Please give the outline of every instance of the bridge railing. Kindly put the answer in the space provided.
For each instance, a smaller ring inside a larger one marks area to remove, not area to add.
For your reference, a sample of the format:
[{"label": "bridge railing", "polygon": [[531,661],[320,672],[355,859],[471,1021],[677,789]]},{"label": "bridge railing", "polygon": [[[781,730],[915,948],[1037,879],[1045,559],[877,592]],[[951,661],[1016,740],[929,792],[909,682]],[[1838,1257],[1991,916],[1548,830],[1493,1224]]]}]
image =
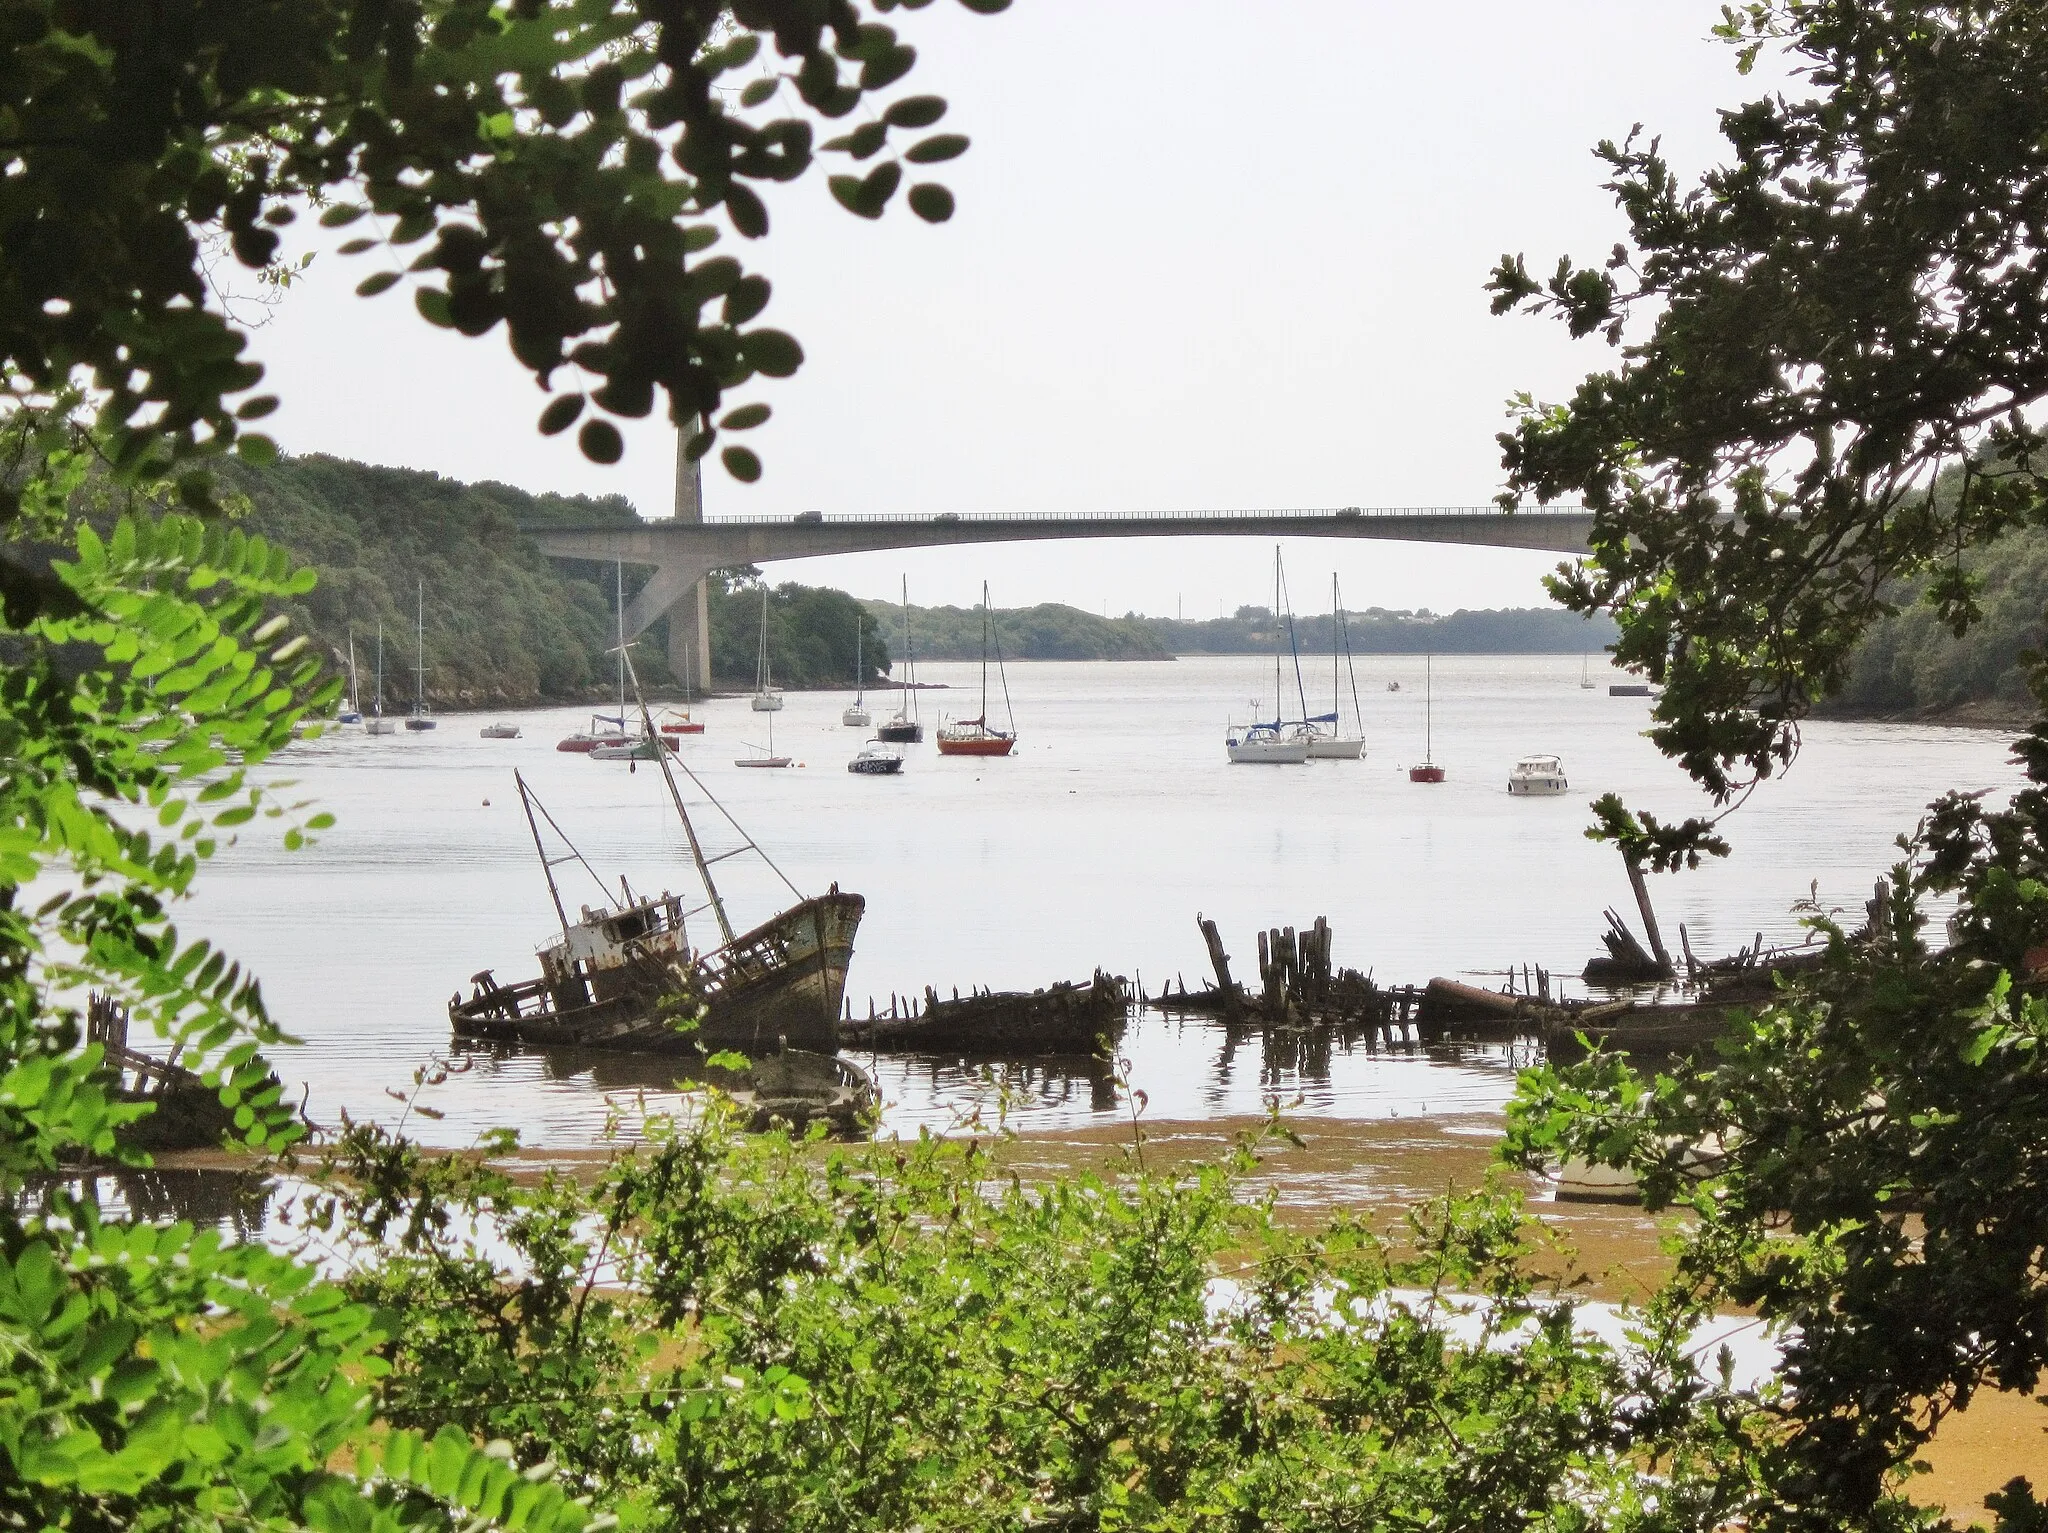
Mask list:
[{"label": "bridge railing", "polygon": [[808,513],[772,518],[725,515],[706,516],[700,525],[729,526],[886,524],[917,525],[964,523],[1004,524],[1056,522],[1175,521],[1346,520],[1357,518],[1417,519],[1451,516],[1503,518],[1582,517],[1588,514],[1582,506],[1531,505],[1505,509],[1495,504],[1394,507],[1290,508],[1076,512],[844,513],[838,514]]}]

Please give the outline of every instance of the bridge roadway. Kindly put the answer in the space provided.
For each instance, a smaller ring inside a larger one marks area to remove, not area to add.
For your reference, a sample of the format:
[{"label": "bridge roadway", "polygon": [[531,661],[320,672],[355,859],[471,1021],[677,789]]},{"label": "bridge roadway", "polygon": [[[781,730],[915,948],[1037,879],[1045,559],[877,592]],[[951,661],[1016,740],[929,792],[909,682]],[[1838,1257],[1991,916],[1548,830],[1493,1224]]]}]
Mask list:
[{"label": "bridge roadway", "polygon": [[701,601],[693,625],[683,605],[710,571],[742,565],[894,548],[1075,538],[1183,536],[1343,537],[1536,549],[1569,555],[1585,553],[1593,515],[1577,507],[1437,506],[1433,507],[1071,514],[1062,513],[802,516],[771,520],[715,517],[650,521],[637,526],[531,529],[542,552],[554,557],[655,566],[654,575],[627,608],[624,625],[630,639],[670,614],[671,664],[680,675],[684,645],[692,626],[700,633],[698,669],[705,685]]}]

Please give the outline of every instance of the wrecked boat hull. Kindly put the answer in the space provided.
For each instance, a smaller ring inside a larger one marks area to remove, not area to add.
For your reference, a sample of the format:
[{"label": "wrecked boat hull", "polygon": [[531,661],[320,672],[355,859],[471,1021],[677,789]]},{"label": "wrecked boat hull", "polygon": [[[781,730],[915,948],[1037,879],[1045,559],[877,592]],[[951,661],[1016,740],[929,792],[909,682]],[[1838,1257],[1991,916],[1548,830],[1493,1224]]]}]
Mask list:
[{"label": "wrecked boat hull", "polygon": [[[603,977],[606,994],[593,999],[587,986],[573,979],[551,985],[547,979],[500,987],[485,973],[471,999],[453,998],[448,1009],[456,1039],[544,1048],[603,1048],[690,1056],[729,1048],[757,1056],[785,1045],[829,1054],[837,1047],[836,1022],[864,899],[836,891],[792,907],[693,964],[663,954],[611,969]],[[694,1029],[682,1030],[695,1001],[704,1013]]]}]

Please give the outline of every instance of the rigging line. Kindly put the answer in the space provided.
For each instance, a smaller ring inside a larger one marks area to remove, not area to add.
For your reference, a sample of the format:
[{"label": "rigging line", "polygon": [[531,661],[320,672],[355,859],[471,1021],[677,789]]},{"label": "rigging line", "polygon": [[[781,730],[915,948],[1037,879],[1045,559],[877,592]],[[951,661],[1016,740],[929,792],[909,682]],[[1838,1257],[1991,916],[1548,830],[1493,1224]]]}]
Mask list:
[{"label": "rigging line", "polygon": [[726,946],[734,940],[734,934],[722,901],[711,878],[693,824],[688,815],[670,769],[669,752],[655,729],[626,647],[622,643],[620,650],[622,660],[631,679],[647,736],[655,741],[655,758],[662,771],[665,785],[684,828],[693,860],[711,903]]},{"label": "rigging line", "polygon": [[[1354,714],[1357,719],[1361,734],[1364,734],[1362,711],[1358,699],[1353,651],[1349,634],[1348,617],[1344,612],[1339,596],[1337,611],[1343,637],[1346,660],[1354,702]],[[1337,588],[1333,574],[1333,591]]]},{"label": "rigging line", "polygon": [[[753,849],[800,901],[807,898],[773,859],[753,839],[687,764],[664,747],[657,747],[657,757],[667,786],[689,840],[693,857],[704,880],[727,945],[735,939],[720,896],[710,881],[707,863],[673,777],[672,767],[680,768],[709,802],[739,835],[748,848]],[[650,734],[654,733],[650,715],[629,660],[628,668],[646,727]]]},{"label": "rigging line", "polygon": [[672,757],[673,765],[684,773],[725,820],[746,841],[745,849],[754,850],[799,900],[807,898],[767,852],[758,845],[684,760]]},{"label": "rigging line", "polygon": [[568,849],[568,855],[549,862],[541,845],[536,827],[534,831],[536,849],[548,869],[572,859],[580,864],[597,885],[606,904],[615,908],[621,908],[603,879],[597,874],[571,839],[561,828],[537,796],[525,783],[519,772],[515,769],[515,780],[519,785],[523,799],[530,805],[529,818],[531,828],[531,810],[536,810]]},{"label": "rigging line", "polygon": [[[1282,600],[1287,612],[1286,621],[1288,638],[1297,678],[1297,687],[1302,719],[1307,720],[1305,686],[1302,676],[1298,645],[1291,607],[1291,595],[1287,592],[1284,582],[1284,573],[1279,573],[1279,580]],[[1276,569],[1279,563],[1276,551]]]},{"label": "rigging line", "polygon": [[984,587],[984,607],[995,649],[1011,735],[1015,738],[1016,730],[1013,707],[1007,687],[1007,678],[1001,652],[999,631],[994,622],[992,610],[989,605],[986,581]]}]

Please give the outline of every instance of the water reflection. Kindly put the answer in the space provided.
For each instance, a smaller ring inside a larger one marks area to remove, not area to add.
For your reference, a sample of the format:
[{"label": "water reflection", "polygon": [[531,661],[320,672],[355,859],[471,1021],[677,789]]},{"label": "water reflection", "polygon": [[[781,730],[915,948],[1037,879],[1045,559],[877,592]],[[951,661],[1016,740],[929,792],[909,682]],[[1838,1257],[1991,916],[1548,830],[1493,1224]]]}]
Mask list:
[{"label": "water reflection", "polygon": [[96,1208],[104,1220],[163,1224],[184,1221],[198,1228],[216,1230],[234,1242],[257,1238],[270,1223],[272,1201],[280,1191],[274,1178],[256,1172],[215,1169],[151,1167],[98,1170],[45,1180],[30,1193],[37,1202],[59,1188],[78,1201]]}]

